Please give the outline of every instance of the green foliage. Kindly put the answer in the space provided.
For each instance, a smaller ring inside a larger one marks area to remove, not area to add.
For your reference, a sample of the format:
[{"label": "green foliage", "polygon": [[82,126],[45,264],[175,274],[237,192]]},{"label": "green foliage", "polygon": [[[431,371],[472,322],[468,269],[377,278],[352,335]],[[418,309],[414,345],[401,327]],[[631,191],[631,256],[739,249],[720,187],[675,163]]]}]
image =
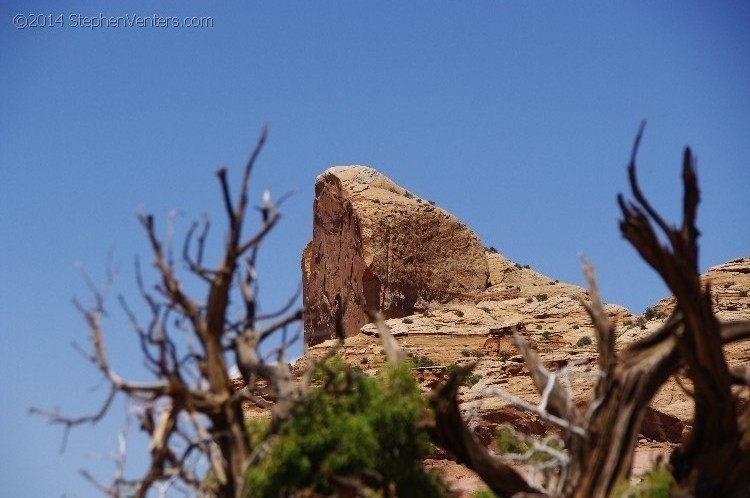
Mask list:
[{"label": "green foliage", "polygon": [[587,346],[592,344],[592,339],[588,336],[584,336],[580,338],[579,338],[576,344],[577,347]]},{"label": "green foliage", "polygon": [[280,424],[276,435],[270,439],[268,452],[261,462],[247,470],[246,479],[253,497],[269,497],[284,496],[292,491],[307,489],[327,495],[332,492],[331,485],[333,476],[381,476],[372,483],[373,490],[385,493],[392,485],[400,496],[444,496],[445,488],[439,479],[423,469],[420,462],[431,450],[428,433],[418,427],[418,422],[426,413],[427,405],[407,366],[387,367],[375,377],[361,375],[342,365],[343,361],[333,360],[326,370],[327,381],[324,385],[314,388],[305,402],[296,407],[291,417]]},{"label": "green foliage", "polygon": [[464,385],[467,387],[471,387],[473,386],[481,380],[482,376],[481,374],[476,374],[472,373],[472,374],[467,375],[464,381]]},{"label": "green foliage", "polygon": [[548,299],[548,295],[545,293],[541,293],[543,294],[538,294],[535,296],[537,301],[540,302],[545,301]]},{"label": "green foliage", "polygon": [[545,331],[541,334],[541,338],[546,341],[551,339],[551,331]]},{"label": "green foliage", "polygon": [[471,350],[467,349],[463,349],[461,352],[461,356],[464,357],[470,357],[481,358],[485,356],[486,354],[484,350],[482,349]]},{"label": "green foliage", "polygon": [[646,321],[644,317],[643,316],[639,316],[636,320],[636,325],[638,325],[640,329],[645,330],[646,328]]},{"label": "green foliage", "polygon": [[421,355],[412,356],[410,360],[413,367],[414,368],[428,367],[435,366],[436,362],[427,356]]},{"label": "green foliage", "polygon": [[527,302],[525,303],[532,303],[534,299],[531,297],[527,297],[525,301]]},{"label": "green foliage", "polygon": [[633,323],[632,320],[628,319],[624,319],[626,320],[623,320],[622,325],[626,327],[630,327],[632,324]]},{"label": "green foliage", "polygon": [[645,310],[643,315],[644,319],[648,321],[656,319],[660,319],[665,318],[666,315],[663,312],[655,310],[651,307],[647,307]]},{"label": "green foliage", "polygon": [[479,490],[473,494],[472,498],[499,498],[492,491],[488,490]]},{"label": "green foliage", "polygon": [[456,363],[452,363],[446,366],[446,372],[449,376],[452,375],[456,374],[461,368],[461,366]]},{"label": "green foliage", "polygon": [[497,452],[500,454],[524,454],[529,450],[529,446],[526,442],[519,438],[513,429],[505,424],[496,428],[495,435],[495,441],[497,448]]},{"label": "green foliage", "polygon": [[483,249],[487,252],[495,254],[499,252],[498,251],[494,246],[489,246],[491,247],[486,247]]},{"label": "green foliage", "polygon": [[618,498],[669,498],[671,495],[671,489],[674,483],[674,479],[669,470],[664,467],[658,466],[653,468],[645,474],[641,482],[633,486],[626,482],[620,484],[614,491],[614,496]]},{"label": "green foliage", "polygon": [[572,327],[572,329],[577,330],[581,327],[577,324],[574,324]]},{"label": "green foliage", "polygon": [[523,267],[520,263],[514,263],[515,268],[520,269],[524,268]]},{"label": "green foliage", "polygon": [[462,317],[464,316],[464,312],[461,310],[455,310],[454,312],[458,317]]},{"label": "green foliage", "polygon": [[[470,373],[464,378],[463,385],[467,387],[471,387],[477,383],[483,376],[480,374],[476,374]],[[449,375],[453,375],[457,373],[462,367],[456,363],[452,363],[446,366],[446,373]]]},{"label": "green foliage", "polygon": [[747,297],[748,295],[748,290],[741,290],[739,293],[739,297]]}]

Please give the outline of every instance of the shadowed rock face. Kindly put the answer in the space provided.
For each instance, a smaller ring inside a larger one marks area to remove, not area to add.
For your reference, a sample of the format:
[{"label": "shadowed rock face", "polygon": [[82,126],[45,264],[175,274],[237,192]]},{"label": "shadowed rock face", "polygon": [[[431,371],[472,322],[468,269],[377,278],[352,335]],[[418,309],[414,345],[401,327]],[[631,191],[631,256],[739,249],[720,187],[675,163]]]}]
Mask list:
[{"label": "shadowed rock face", "polygon": [[337,320],[342,320],[346,336],[355,335],[368,320],[367,309],[380,310],[387,318],[402,317],[424,308],[428,302],[447,302],[453,299],[472,299],[487,288],[489,271],[482,245],[476,235],[451,214],[412,194],[373,169],[361,166],[340,166],[328,169],[316,179],[315,189],[313,239],[304,250],[302,260],[304,301],[306,306],[305,321],[305,339],[308,344],[315,344],[333,337]]}]

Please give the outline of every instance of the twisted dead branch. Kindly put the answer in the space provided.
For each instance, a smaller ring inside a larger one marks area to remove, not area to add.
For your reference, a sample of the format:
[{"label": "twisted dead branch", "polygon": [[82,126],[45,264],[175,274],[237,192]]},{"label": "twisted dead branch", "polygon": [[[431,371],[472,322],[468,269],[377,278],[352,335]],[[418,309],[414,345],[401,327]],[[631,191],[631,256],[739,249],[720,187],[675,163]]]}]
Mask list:
[{"label": "twisted dead branch", "polygon": [[[591,266],[584,262],[585,275],[589,283],[590,302],[582,300],[595,328],[600,373],[591,400],[586,407],[575,407],[570,391],[555,373],[547,370],[520,334],[515,334],[515,340],[542,400],[538,406],[511,397],[506,393],[495,393],[559,426],[563,431],[568,461],[560,463],[564,482],[550,494],[582,498],[611,496],[617,484],[629,477],[638,433],[647,407],[660,387],[683,367],[694,386],[695,420],[689,436],[675,451],[669,461],[680,492],[698,496],[748,496],[750,490],[750,407],[739,414],[731,388],[732,383],[748,384],[747,368],[728,368],[722,348],[725,344],[750,337],[750,322],[719,323],[712,310],[710,288],[701,284],[698,269],[698,230],[695,224],[699,194],[692,152],[686,148],[683,158],[683,219],[680,228],[671,227],[651,205],[642,192],[637,180],[635,160],[643,131],[643,124],[637,135],[628,168],[629,180],[634,202],[617,197],[624,217],[620,224],[622,234],[665,281],[676,298],[677,308],[658,331],[615,352],[615,328],[604,309]],[[505,497],[536,492],[510,467],[479,444],[460,416],[455,392],[467,370],[458,373],[431,395],[438,425],[436,440],[465,465],[475,470],[495,493]],[[660,236],[669,243],[663,246]]]},{"label": "twisted dead branch", "polygon": [[[265,127],[242,173],[238,199],[235,203],[225,167],[217,171],[228,227],[223,253],[217,266],[209,269],[204,263],[205,245],[212,225],[208,217],[191,225],[182,244],[181,259],[187,272],[205,286],[206,299],[195,299],[184,289],[173,255],[173,215],[169,220],[166,241],[159,237],[153,215],[139,214],[138,219],[148,239],[158,281],[151,291],[145,285],[140,263],[136,259],[136,279],[140,295],[150,315],[144,320],[140,320],[121,295],[119,301],[138,338],[145,366],[156,380],[143,382],[121,378],[112,367],[107,354],[103,324],[106,289],[100,291],[85,277],[93,298],[92,306],[75,305],[87,322],[92,352],[85,355],[102,373],[109,387],[108,393],[99,411],[89,416],[69,417],[36,409],[31,411],[47,416],[50,422],[63,425],[67,431],[82,424],[96,423],[109,411],[116,396],[121,394],[140,406],[138,414],[140,428],[149,438],[150,466],[142,477],[128,480],[124,476],[124,455],[119,461],[117,474],[111,484],[106,485],[85,474],[102,491],[111,497],[130,496],[143,497],[156,488],[166,489],[176,483],[200,496],[245,497],[244,473],[254,452],[242,408],[249,402],[262,409],[270,409],[263,396],[270,394],[275,401],[271,410],[275,421],[282,420],[305,394],[316,362],[310,361],[300,383],[291,372],[284,352],[299,334],[290,337],[286,331],[300,322],[303,311],[293,308],[296,299],[290,300],[279,312],[263,315],[257,314],[255,265],[260,246],[281,217],[279,208],[285,197],[273,203],[267,191],[260,207],[260,225],[252,236],[243,237],[249,202],[248,192],[252,170],[267,137]],[[270,358],[261,354],[261,345],[271,337],[280,337],[279,344]],[[231,361],[235,363],[242,377],[243,388],[236,390],[230,378]],[[242,303],[239,317],[229,312],[232,301]]]}]

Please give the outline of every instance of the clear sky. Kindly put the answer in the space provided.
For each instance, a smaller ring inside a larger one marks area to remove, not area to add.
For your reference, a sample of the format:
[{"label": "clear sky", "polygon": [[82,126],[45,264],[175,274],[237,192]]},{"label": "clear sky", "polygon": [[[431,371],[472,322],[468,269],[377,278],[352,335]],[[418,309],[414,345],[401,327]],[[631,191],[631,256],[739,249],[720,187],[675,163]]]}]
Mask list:
[{"label": "clear sky", "polygon": [[[579,253],[585,253],[597,268],[604,298],[639,312],[666,294],[665,288],[618,234],[615,195],[627,188],[625,166],[639,120],[649,120],[640,155],[643,188],[670,219],[676,220],[681,194],[679,175],[682,148],[689,143],[697,154],[703,200],[699,215],[702,270],[750,252],[750,3],[745,1],[603,2],[497,1],[450,2],[280,1],[5,1],[0,4],[0,341],[0,495],[28,497],[92,497],[96,493],[76,472],[84,466],[107,478],[112,468],[98,456],[112,450],[125,413],[119,405],[100,427],[73,431],[65,454],[58,454],[62,431],[26,414],[29,406],[59,407],[72,415],[95,409],[103,396],[96,372],[69,345],[86,341],[85,327],[69,300],[87,295],[73,264],[79,260],[99,282],[110,250],[121,269],[113,295],[107,338],[115,366],[124,374],[140,374],[140,360],[133,336],[117,308],[114,293],[133,295],[132,257],[149,253],[134,214],[139,205],[155,214],[163,229],[169,210],[180,208],[179,229],[207,211],[221,228],[221,200],[213,171],[226,164],[236,179],[264,121],[270,122],[271,136],[254,175],[253,198],[267,185],[275,195],[295,189],[300,193],[285,205],[285,216],[260,257],[261,298],[267,310],[283,302],[300,281],[300,251],[311,236],[314,176],[333,164],[364,164],[378,169],[403,186],[449,210],[475,230],[485,244],[556,279],[582,284]],[[85,16],[154,16],[211,16],[213,28],[77,27]],[[15,28],[15,15],[63,15],[64,26]],[[143,448],[133,449],[130,462],[134,471],[144,466]]]}]

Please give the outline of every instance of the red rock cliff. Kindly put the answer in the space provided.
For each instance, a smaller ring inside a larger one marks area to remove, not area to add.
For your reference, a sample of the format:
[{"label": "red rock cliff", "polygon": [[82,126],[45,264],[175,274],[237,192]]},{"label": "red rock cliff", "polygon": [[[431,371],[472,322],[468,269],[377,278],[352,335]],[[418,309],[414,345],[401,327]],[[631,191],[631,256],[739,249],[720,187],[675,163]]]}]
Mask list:
[{"label": "red rock cliff", "polygon": [[470,299],[484,291],[488,284],[488,264],[481,243],[475,234],[451,214],[412,194],[373,169],[361,166],[340,166],[328,169],[316,179],[315,189],[313,237],[303,252],[302,262],[305,315],[305,339],[308,344],[315,344],[334,336],[335,322],[341,318],[347,336],[355,335],[368,320],[366,309],[379,309],[388,318],[407,316],[431,302],[447,302],[453,299]]}]

